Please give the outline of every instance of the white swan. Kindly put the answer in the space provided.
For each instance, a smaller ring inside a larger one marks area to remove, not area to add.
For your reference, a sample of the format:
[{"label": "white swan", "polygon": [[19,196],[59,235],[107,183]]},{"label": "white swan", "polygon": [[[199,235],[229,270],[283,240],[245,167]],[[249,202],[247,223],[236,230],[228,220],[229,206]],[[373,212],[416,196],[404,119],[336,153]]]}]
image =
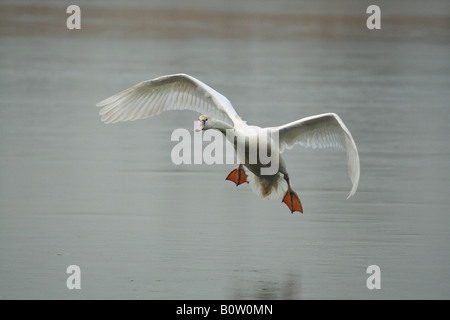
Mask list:
[{"label": "white swan", "polygon": [[[199,130],[216,129],[225,134],[227,130],[232,130],[236,136],[245,137],[253,136],[263,131],[278,135],[279,141],[279,149],[275,151],[278,155],[286,148],[291,148],[297,143],[304,147],[320,148],[329,147],[338,147],[346,150],[348,170],[353,186],[347,199],[355,194],[359,183],[360,171],[359,155],[354,141],[350,132],[337,114],[333,113],[327,113],[304,118],[278,127],[264,128],[248,125],[238,115],[228,99],[207,85],[191,76],[184,74],[176,74],[161,77],[139,83],[98,103],[97,106],[102,108],[99,113],[105,123],[142,119],[156,115],[167,110],[175,110],[190,109],[206,115],[199,116]],[[291,188],[285,163],[280,155],[278,169],[275,174],[261,174],[261,170],[264,166],[259,160],[255,163],[248,160],[248,143],[244,153],[237,153],[239,164],[226,178],[239,185],[247,181],[247,175],[243,167],[247,168],[252,176],[250,180],[255,184],[257,193],[265,197],[271,197],[279,187],[284,191],[287,182],[287,189],[282,201],[287,205],[292,213],[296,211],[303,212],[301,203],[297,195]],[[231,141],[237,151],[236,141]]]}]

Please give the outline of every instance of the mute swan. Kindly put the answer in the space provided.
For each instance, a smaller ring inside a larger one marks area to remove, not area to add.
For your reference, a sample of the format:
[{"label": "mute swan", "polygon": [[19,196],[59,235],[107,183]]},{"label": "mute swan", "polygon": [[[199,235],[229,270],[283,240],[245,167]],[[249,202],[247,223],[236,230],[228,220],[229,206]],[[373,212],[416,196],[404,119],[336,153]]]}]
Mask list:
[{"label": "mute swan", "polygon": [[[103,122],[108,123],[141,119],[153,116],[167,110],[176,110],[189,109],[206,115],[201,115],[198,120],[199,127],[195,130],[216,129],[225,134],[226,130],[231,130],[238,136],[248,136],[253,135],[264,130],[273,134],[278,134],[279,144],[278,155],[286,148],[291,148],[297,143],[304,147],[320,148],[329,147],[338,147],[346,150],[348,171],[353,186],[347,199],[355,194],[359,183],[360,171],[359,155],[354,141],[351,134],[339,116],[334,113],[328,113],[307,117],[278,127],[262,128],[248,125],[238,115],[228,99],[207,85],[191,76],[184,74],[175,74],[160,77],[139,83],[98,103],[97,106],[102,108],[99,113]],[[244,166],[253,174],[252,181],[256,187],[255,191],[264,197],[268,198],[281,188],[284,193],[286,182],[287,188],[282,201],[288,206],[292,214],[295,211],[303,212],[302,206],[297,194],[291,188],[289,177],[284,160],[279,155],[279,167],[275,174],[267,175],[260,174],[263,166],[259,161],[251,163],[248,160],[248,152],[246,148],[246,154],[237,153],[240,164],[225,179],[234,182],[237,186],[247,181],[247,175]],[[236,141],[231,141],[236,149]]]}]

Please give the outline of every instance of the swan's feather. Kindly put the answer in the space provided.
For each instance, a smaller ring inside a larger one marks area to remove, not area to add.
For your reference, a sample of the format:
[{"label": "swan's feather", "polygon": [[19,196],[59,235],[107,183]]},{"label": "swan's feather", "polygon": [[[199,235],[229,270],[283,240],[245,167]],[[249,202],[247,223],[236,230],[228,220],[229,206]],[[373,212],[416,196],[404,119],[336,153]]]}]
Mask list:
[{"label": "swan's feather", "polygon": [[286,193],[287,189],[287,184],[280,174],[272,175],[265,175],[257,176],[247,169],[248,180],[252,191],[262,198],[269,199],[273,199],[281,197]]},{"label": "swan's feather", "polygon": [[202,82],[186,74],[175,74],[141,82],[98,103],[97,106],[102,108],[99,113],[105,123],[111,123],[148,118],[167,110],[180,110],[189,109],[203,114],[207,114],[219,119],[236,125],[242,123],[242,121],[227,98]]},{"label": "swan's feather", "polygon": [[291,149],[295,144],[299,144],[304,147],[315,148],[337,147],[346,150],[347,158],[348,173],[352,182],[353,186],[348,197],[354,195],[358,187],[360,174],[360,164],[358,152],[354,141],[350,132],[337,114],[333,113],[327,113],[304,118],[273,129],[278,130],[279,134],[280,148],[281,152],[286,148]]}]

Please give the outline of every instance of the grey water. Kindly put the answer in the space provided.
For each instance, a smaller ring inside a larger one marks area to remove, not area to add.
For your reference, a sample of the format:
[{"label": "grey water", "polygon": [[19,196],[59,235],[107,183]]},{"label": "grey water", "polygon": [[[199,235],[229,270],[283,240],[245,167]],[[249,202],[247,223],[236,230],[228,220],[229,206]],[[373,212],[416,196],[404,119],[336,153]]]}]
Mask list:
[{"label": "grey water", "polygon": [[[81,9],[81,30],[67,30],[67,1],[1,1],[0,6],[0,299],[450,299],[450,123],[450,13],[448,1],[381,1],[381,30],[368,30],[366,25],[368,1],[276,1],[191,1],[163,1],[99,2],[77,1]],[[297,147],[284,153],[293,188],[301,198],[305,214],[291,214],[281,200],[260,200],[246,184],[236,187],[225,178],[234,165],[173,165],[171,133],[177,128],[192,129],[198,114],[189,111],[169,112],[144,120],[107,125],[101,123],[95,103],[138,82],[167,74],[184,72],[196,77],[227,96],[243,119],[258,126],[275,126],[318,113],[335,112],[340,115],[355,139],[361,160],[361,181],[355,197],[345,200],[352,186],[346,171],[345,153],[337,149],[311,150]],[[66,284],[70,264],[80,266],[81,289],[69,290]],[[368,266],[379,265],[381,289],[368,290]]]}]

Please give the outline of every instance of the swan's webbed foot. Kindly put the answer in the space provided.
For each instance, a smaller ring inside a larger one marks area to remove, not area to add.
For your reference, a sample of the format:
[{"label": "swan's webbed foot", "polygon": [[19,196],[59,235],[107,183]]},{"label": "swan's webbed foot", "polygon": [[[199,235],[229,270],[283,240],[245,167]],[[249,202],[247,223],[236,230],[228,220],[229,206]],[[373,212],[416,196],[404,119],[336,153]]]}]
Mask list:
[{"label": "swan's webbed foot", "polygon": [[286,204],[291,211],[291,213],[294,213],[296,211],[303,213],[302,205],[301,204],[300,200],[295,192],[291,190],[290,191],[288,190],[285,195],[282,201],[282,202]]},{"label": "swan's webbed foot", "polygon": [[229,180],[233,182],[238,186],[243,183],[247,182],[248,184],[247,176],[245,172],[242,167],[244,166],[240,165],[238,167],[231,171],[227,177],[226,176],[226,180]]},{"label": "swan's webbed foot", "polygon": [[303,213],[301,202],[297,194],[292,190],[289,182],[289,178],[287,174],[285,174],[284,177],[288,184],[288,190],[285,195],[282,201],[282,202],[286,204],[291,211],[292,214],[296,211]]}]

